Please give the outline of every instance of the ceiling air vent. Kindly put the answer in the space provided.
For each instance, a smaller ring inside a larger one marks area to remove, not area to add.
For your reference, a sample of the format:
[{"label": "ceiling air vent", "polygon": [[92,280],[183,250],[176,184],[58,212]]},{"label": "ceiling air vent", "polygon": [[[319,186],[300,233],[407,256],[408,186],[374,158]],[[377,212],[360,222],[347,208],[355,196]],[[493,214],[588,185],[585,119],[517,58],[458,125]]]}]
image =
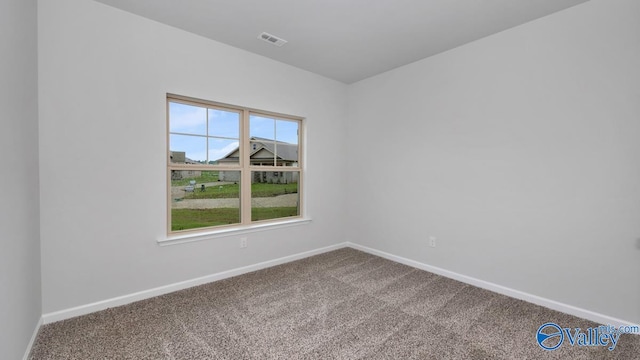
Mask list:
[{"label": "ceiling air vent", "polygon": [[288,42],[287,41],[270,34],[263,32],[257,37],[267,42],[280,47],[281,46]]}]

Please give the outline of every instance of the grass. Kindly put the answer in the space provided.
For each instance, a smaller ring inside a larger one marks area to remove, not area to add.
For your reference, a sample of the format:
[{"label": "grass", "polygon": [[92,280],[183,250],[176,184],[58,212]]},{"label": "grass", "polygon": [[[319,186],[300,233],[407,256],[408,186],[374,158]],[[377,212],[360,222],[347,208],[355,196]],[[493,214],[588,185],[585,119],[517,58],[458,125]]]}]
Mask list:
[{"label": "grass", "polygon": [[262,208],[252,208],[252,221],[256,221],[279,218],[295,216],[299,215],[297,207],[266,207]]},{"label": "grass", "polygon": [[298,192],[298,183],[282,184],[256,183],[253,183],[251,187],[251,193],[252,197],[272,197],[285,194],[296,193]]},{"label": "grass", "polygon": [[[172,209],[171,213],[172,223],[172,231],[186,230],[191,229],[232,224],[236,224],[240,222],[240,213],[238,208],[214,208],[210,209]],[[252,208],[252,221],[256,221],[277,218],[295,216],[299,215],[297,207],[278,207],[274,208]]]},{"label": "grass", "polygon": [[[226,184],[224,185],[217,185],[205,187],[205,191],[201,191],[197,185],[193,192],[186,193],[184,199],[206,199],[229,198],[239,198],[239,184]],[[298,183],[284,184],[253,183],[251,187],[251,197],[272,197],[285,194],[296,193],[298,192]]]},{"label": "grass", "polygon": [[178,180],[171,180],[171,186],[184,186],[189,185],[191,180],[195,180],[197,184],[207,183],[212,182],[218,182],[218,171],[202,171],[201,176],[197,177],[193,177],[185,178]]},{"label": "grass", "polygon": [[240,223],[240,213],[238,208],[212,208],[210,209],[172,209],[171,213],[172,225],[172,230],[174,231],[205,227],[224,225]]},{"label": "grass", "polygon": [[239,198],[239,184],[225,184],[223,185],[217,185],[206,187],[204,192],[199,189],[201,188],[196,185],[196,187],[193,192],[186,192],[184,199],[209,199],[232,198]]}]

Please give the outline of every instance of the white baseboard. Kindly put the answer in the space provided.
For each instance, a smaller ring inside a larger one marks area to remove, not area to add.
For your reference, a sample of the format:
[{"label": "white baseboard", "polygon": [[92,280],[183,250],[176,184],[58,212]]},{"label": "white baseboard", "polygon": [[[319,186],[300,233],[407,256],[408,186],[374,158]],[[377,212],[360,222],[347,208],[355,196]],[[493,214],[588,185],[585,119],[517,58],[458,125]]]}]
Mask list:
[{"label": "white baseboard", "polygon": [[30,354],[40,329],[43,324],[43,317],[40,317],[40,318],[36,325],[31,338],[26,349],[25,353],[23,357],[23,360],[28,360]]},{"label": "white baseboard", "polygon": [[282,264],[342,248],[349,247],[369,253],[393,261],[453,279],[497,293],[525,301],[602,324],[618,326],[633,326],[638,325],[630,322],[545,298],[465,275],[460,274],[447,270],[350,242],[343,243],[292,255],[260,263],[234,269],[134,293],[43,315],[31,341],[28,350],[30,350],[38,330],[41,325],[55,322],[134,302],[208,283]]},{"label": "white baseboard", "polygon": [[274,266],[339,249],[347,246],[346,242],[326,247],[284,257],[226,271],[155,288],[134,293],[72,308],[45,314],[42,317],[43,324],[47,324],[115,307],[177,291],[196,286],[232,277]]},{"label": "white baseboard", "polygon": [[390,260],[456,280],[491,291],[538,305],[605,325],[623,326],[635,326],[639,325],[627,321],[598,313],[531,294],[486,281],[460,274],[444,269],[419,262],[347,241],[346,246]]}]

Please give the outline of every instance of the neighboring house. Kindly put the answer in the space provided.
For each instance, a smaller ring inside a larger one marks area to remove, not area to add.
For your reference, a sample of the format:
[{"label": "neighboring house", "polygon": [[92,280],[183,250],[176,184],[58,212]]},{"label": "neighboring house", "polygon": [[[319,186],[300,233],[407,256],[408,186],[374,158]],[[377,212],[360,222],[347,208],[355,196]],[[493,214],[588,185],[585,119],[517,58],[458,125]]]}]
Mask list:
[{"label": "neighboring house", "polygon": [[[250,165],[281,166],[285,168],[289,166],[297,166],[298,162],[298,145],[274,140],[257,137],[251,137],[250,161]],[[252,183],[294,183],[298,182],[298,172],[276,171],[254,171],[252,177]],[[217,161],[219,165],[225,165],[225,163],[232,163],[237,164],[239,161],[239,147]],[[235,171],[219,171],[219,181],[239,181],[239,172]]]},{"label": "neighboring house", "polygon": [[[180,180],[184,178],[201,177],[201,170],[173,170],[171,174],[171,180]],[[185,152],[175,151],[170,151],[170,159],[172,163],[189,164],[200,164],[200,163],[191,159],[187,158]]]}]

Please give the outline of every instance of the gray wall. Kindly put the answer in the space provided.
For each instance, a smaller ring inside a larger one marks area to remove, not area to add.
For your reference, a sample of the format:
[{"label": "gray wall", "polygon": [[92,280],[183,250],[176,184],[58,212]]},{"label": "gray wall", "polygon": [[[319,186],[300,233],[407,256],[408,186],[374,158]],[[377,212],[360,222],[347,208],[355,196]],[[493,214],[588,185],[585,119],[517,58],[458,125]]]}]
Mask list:
[{"label": "gray wall", "polygon": [[0,2],[0,148],[3,160],[0,181],[2,196],[0,205],[0,359],[21,359],[30,340],[41,315],[40,249],[39,234],[38,134],[37,79],[37,2],[33,0],[8,0]]},{"label": "gray wall", "polygon": [[[350,86],[348,135],[350,240],[376,249],[517,290],[636,323],[640,320],[640,229],[640,1],[631,0],[594,0]],[[369,156],[371,138],[375,139],[380,156]],[[379,174],[403,173],[402,179],[394,182]],[[427,247],[430,234],[438,239],[436,248]]]}]

